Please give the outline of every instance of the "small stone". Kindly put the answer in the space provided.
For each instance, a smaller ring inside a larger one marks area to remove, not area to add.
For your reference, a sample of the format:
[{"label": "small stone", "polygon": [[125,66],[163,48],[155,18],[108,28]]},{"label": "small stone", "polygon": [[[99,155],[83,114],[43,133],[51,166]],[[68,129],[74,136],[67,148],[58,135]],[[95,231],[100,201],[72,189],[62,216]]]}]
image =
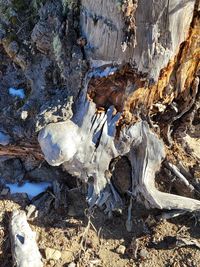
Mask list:
[{"label": "small stone", "polygon": [[26,120],[28,116],[28,112],[26,111],[22,111],[21,115],[21,119],[24,120]]},{"label": "small stone", "polygon": [[62,259],[64,263],[68,263],[72,262],[73,258],[74,260],[73,253],[74,252],[68,251],[63,251],[62,254]]},{"label": "small stone", "polygon": [[27,218],[29,219],[33,219],[37,218],[38,214],[38,210],[36,210],[36,206],[35,206],[31,204],[32,205],[30,205],[26,207],[27,213]]},{"label": "small stone", "polygon": [[4,188],[1,192],[1,196],[6,196],[9,192],[10,191],[9,188]]},{"label": "small stone", "polygon": [[2,132],[0,132],[0,145],[6,146],[7,145],[10,143],[10,136],[6,134],[5,134]]},{"label": "small stone", "polygon": [[59,260],[61,257],[61,252],[57,250],[50,248],[46,248],[45,251],[45,255],[47,260],[51,260],[50,259],[58,261],[56,260]]},{"label": "small stone", "polygon": [[200,138],[194,138],[187,134],[184,138],[184,139],[187,143],[187,144],[190,149],[192,154],[193,154],[198,158],[200,159]]},{"label": "small stone", "polygon": [[145,224],[149,227],[151,227],[156,224],[156,220],[154,216],[150,215],[149,215],[145,221]]},{"label": "small stone", "polygon": [[28,197],[27,193],[22,193],[20,194],[23,199],[28,199]]},{"label": "small stone", "polygon": [[96,265],[100,266],[101,262],[101,260],[99,259],[93,259],[95,260],[91,260],[90,262],[92,265]]},{"label": "small stone", "polygon": [[49,260],[50,266],[54,266],[55,262],[54,260],[50,260],[50,262]]},{"label": "small stone", "polygon": [[116,249],[117,254],[118,253],[124,255],[126,248],[125,246],[121,245]]},{"label": "small stone", "polygon": [[76,267],[76,264],[73,262],[72,262],[67,266],[70,267]]},{"label": "small stone", "polygon": [[147,258],[148,254],[148,251],[144,248],[145,249],[141,249],[139,254],[142,259],[143,259]]},{"label": "small stone", "polygon": [[14,56],[18,53],[19,49],[19,46],[17,42],[16,41],[12,41],[8,46],[8,50],[10,55],[13,56]]}]

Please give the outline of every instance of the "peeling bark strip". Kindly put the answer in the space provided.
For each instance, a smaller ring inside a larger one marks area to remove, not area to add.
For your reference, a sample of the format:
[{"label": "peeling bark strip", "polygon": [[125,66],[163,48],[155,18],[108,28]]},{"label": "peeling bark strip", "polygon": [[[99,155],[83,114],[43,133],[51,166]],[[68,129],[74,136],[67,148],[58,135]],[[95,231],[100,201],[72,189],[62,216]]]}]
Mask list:
[{"label": "peeling bark strip", "polygon": [[10,227],[10,232],[11,242],[13,261],[13,265],[17,267],[42,267],[43,265],[41,260],[42,258],[38,249],[36,241],[35,242],[36,233],[32,231],[27,221],[26,215],[24,211],[21,211],[18,210],[14,211],[11,218]]}]

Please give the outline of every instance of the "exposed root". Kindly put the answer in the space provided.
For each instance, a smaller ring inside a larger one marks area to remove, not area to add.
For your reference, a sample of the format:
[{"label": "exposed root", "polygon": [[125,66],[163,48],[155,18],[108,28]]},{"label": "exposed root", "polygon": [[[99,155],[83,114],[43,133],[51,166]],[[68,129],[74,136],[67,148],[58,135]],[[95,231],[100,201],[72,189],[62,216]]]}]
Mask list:
[{"label": "exposed root", "polygon": [[41,161],[44,160],[44,157],[42,153],[40,148],[37,143],[33,144],[35,143],[29,144],[31,143],[21,143],[16,145],[12,145],[4,146],[0,145],[0,156],[7,156],[13,158],[23,158],[30,157],[30,155],[37,160]]},{"label": "exposed root", "polygon": [[[164,144],[150,129],[147,122],[141,121],[129,126],[124,127],[120,132],[118,139],[115,138],[116,126],[120,114],[113,114],[113,107],[109,108],[106,113],[95,114],[96,107],[95,104],[86,100],[82,99],[82,109],[78,111],[83,116],[78,125],[71,121],[60,123],[50,124],[39,133],[39,141],[43,152],[48,162],[52,165],[58,165],[63,164],[64,168],[70,173],[88,183],[88,196],[87,200],[91,207],[95,205],[105,208],[105,212],[109,214],[114,210],[120,208],[123,204],[121,198],[113,186],[108,173],[110,161],[114,158],[125,155],[128,156],[131,163],[132,171],[132,188],[131,193],[133,197],[140,201],[148,208],[171,209],[179,209],[189,211],[200,210],[200,201],[172,194],[161,192],[155,187],[155,178],[156,172],[161,168],[161,163],[165,156]],[[73,153],[69,152],[69,147],[73,147]],[[75,137],[70,139],[69,136]],[[75,132],[71,132],[75,128]]]}]

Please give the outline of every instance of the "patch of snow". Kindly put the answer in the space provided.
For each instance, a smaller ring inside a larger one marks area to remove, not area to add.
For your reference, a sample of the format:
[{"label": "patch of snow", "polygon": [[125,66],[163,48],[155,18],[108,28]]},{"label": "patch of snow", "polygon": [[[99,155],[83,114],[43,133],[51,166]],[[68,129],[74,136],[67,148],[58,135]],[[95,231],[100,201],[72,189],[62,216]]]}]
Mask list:
[{"label": "patch of snow", "polygon": [[34,197],[43,192],[49,187],[53,185],[52,184],[48,182],[42,182],[38,183],[30,182],[26,182],[22,185],[14,184],[6,184],[6,186],[10,188],[10,190],[11,194],[20,193],[27,193],[28,196],[30,200]]},{"label": "patch of snow", "polygon": [[18,89],[11,87],[9,89],[9,94],[15,97],[15,96],[21,98],[21,99],[25,98],[25,96],[24,89]]},{"label": "patch of snow", "polygon": [[114,74],[117,70],[117,67],[109,66],[102,70],[102,68],[98,68],[91,71],[88,75],[90,78],[95,77],[95,78],[100,77],[100,78],[107,77],[110,75]]},{"label": "patch of snow", "polygon": [[98,60],[90,59],[89,63],[90,61],[90,68],[93,69],[108,65],[113,65],[113,62],[111,61]]},{"label": "patch of snow", "polygon": [[2,132],[0,132],[0,145],[1,145],[5,146],[9,144],[10,140],[10,136],[6,134],[5,134]]}]

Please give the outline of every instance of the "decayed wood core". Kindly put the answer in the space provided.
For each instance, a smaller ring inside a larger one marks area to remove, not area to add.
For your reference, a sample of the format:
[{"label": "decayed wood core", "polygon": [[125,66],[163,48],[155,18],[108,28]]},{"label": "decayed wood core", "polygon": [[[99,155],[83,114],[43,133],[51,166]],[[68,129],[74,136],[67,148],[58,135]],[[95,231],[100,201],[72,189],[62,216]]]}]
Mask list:
[{"label": "decayed wood core", "polygon": [[146,79],[144,74],[139,73],[129,65],[126,65],[114,74],[106,78],[92,78],[89,84],[88,91],[88,95],[96,104],[99,111],[106,109],[111,105],[115,105],[116,110],[122,112],[121,122],[125,123],[130,123],[135,121],[135,119],[141,110],[143,114],[150,115],[156,113],[157,109],[153,104],[160,103],[165,105],[169,105],[174,101],[181,104],[180,107],[182,110],[186,106],[193,96],[193,83],[195,83],[195,78],[198,74],[200,67],[200,19],[198,13],[195,13],[189,32],[188,38],[180,47],[179,52],[175,58],[169,62],[165,68],[161,70],[158,82],[151,84]]}]

